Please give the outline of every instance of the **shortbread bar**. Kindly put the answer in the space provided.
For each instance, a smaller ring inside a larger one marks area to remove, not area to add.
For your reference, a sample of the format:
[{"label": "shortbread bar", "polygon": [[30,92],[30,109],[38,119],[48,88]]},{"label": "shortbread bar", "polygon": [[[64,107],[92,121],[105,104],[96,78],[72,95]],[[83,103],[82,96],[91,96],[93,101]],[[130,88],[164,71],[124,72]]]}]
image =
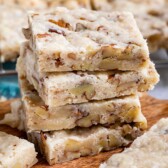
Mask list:
[{"label": "shortbread bar", "polygon": [[102,151],[107,151],[113,149],[117,147],[124,146],[128,145],[131,141],[142,133],[139,128],[132,126],[128,124],[121,125],[123,126],[113,125],[108,128],[100,126],[98,126],[87,128],[80,128],[69,130],[53,131],[47,133],[41,132],[32,132],[28,133],[28,136],[29,140],[36,144],[36,145],[41,151],[45,156],[49,164],[52,165],[56,163],[59,163],[72,160],[83,156],[91,155],[95,155]]},{"label": "shortbread bar", "polygon": [[3,124],[8,125],[13,128],[16,128],[20,130],[25,130],[25,119],[23,110],[22,103],[20,100],[21,99],[18,99],[14,101],[11,104],[11,112],[4,115],[5,116],[1,119],[0,120],[0,125]]},{"label": "shortbread bar", "polygon": [[69,9],[58,7],[54,12],[42,13],[34,12],[29,14],[29,28],[23,30],[26,38],[30,40],[30,45],[33,50],[34,56],[36,59],[37,67],[38,71],[42,72],[65,71],[84,70],[95,71],[95,70],[102,71],[115,69],[122,70],[136,70],[148,66],[149,60],[149,51],[146,42],[143,38],[131,13],[119,12],[110,13],[93,11],[84,9],[67,10]]},{"label": "shortbread bar", "polygon": [[143,130],[147,128],[147,122],[141,111],[140,103],[138,96],[131,96],[120,98],[108,100],[78,104],[67,105],[53,108],[49,109],[44,103],[37,93],[27,80],[22,75],[19,79],[21,89],[23,106],[24,106],[25,120],[24,122],[26,126],[25,126],[28,131],[47,131],[67,129],[71,129],[75,127],[88,127],[99,124],[106,125],[113,124],[117,122],[120,123],[133,123],[137,126]]},{"label": "shortbread bar", "polygon": [[115,0],[111,1],[105,0],[98,1],[100,0],[91,0],[92,2],[93,9],[97,10],[106,11],[128,11],[133,13],[138,26],[144,38],[147,39],[148,45],[150,52],[154,52],[161,48],[163,48],[168,49],[168,43],[167,45],[168,39],[168,25],[167,27],[168,18],[166,15],[168,16],[168,9],[167,11],[168,5],[168,1],[164,0],[145,0],[141,1],[139,0],[120,0],[122,1]]},{"label": "shortbread bar", "polygon": [[146,68],[139,71],[135,71],[123,72],[119,71],[97,72],[79,72],[53,73],[38,73],[37,67],[36,65],[35,58],[32,53],[32,52],[28,47],[22,46],[23,51],[21,52],[21,56],[18,61],[18,72],[20,73],[25,70],[27,78],[31,85],[32,83],[47,106],[51,107],[61,106],[63,105],[75,103],[80,103],[87,102],[93,100],[99,100],[112,98],[121,96],[134,94],[138,91],[143,92],[152,89],[155,83],[157,83],[159,78],[153,64],[151,62],[149,68]]},{"label": "shortbread bar", "polygon": [[27,26],[26,16],[26,12],[22,9],[18,7],[5,6],[1,5],[0,6],[0,59],[2,62],[15,59],[19,54],[20,43],[23,41],[24,41],[24,37],[22,34],[22,27]]},{"label": "shortbread bar", "polygon": [[130,148],[125,149],[125,151],[121,153],[117,154],[114,154],[107,162],[102,164],[99,168],[135,168],[133,167],[140,168],[152,168],[156,167],[161,168],[167,168],[168,164],[168,119],[161,119],[157,124],[152,127],[149,131],[134,141]]},{"label": "shortbread bar", "polygon": [[23,139],[19,139],[18,137],[4,133],[5,132],[0,132],[0,167],[3,168],[31,168],[37,161],[36,157],[37,153],[35,151],[34,145],[31,143]]},{"label": "shortbread bar", "polygon": [[155,17],[150,15],[144,14],[140,14],[142,15],[135,15],[135,16],[137,23],[138,24],[140,29],[143,34],[144,38],[148,39],[147,40],[149,49],[151,53],[156,51],[161,48],[163,48],[168,49],[168,44],[167,46],[168,38],[168,27],[166,22],[159,17]]}]

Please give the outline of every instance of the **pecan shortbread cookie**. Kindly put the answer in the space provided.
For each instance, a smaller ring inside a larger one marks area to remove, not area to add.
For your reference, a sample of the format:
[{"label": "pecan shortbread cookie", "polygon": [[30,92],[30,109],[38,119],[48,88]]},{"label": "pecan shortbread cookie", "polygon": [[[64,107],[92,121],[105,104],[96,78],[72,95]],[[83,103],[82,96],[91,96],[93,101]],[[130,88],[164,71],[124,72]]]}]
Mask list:
[{"label": "pecan shortbread cookie", "polygon": [[11,102],[11,112],[7,113],[1,118],[0,119],[0,124],[3,124],[8,125],[13,128],[17,128],[17,129],[25,131],[25,116],[23,110],[22,103],[20,99],[18,99],[16,100]]},{"label": "pecan shortbread cookie", "polygon": [[31,168],[36,162],[37,164],[37,160],[36,158],[37,154],[36,152],[33,144],[25,140],[9,134],[3,133],[5,132],[0,132],[0,167],[3,168]]},{"label": "pecan shortbread cookie", "polygon": [[94,155],[98,154],[102,151],[107,151],[119,147],[128,145],[134,139],[138,136],[142,134],[142,131],[137,127],[129,124],[119,125],[115,124],[117,125],[111,125],[110,127],[106,128],[107,127],[98,126],[87,128],[79,128],[68,130],[55,131],[45,132],[32,132],[28,133],[28,138],[31,142],[35,143],[37,147],[46,158],[46,159],[50,165],[63,162],[72,160],[83,156]]},{"label": "pecan shortbread cookie", "polygon": [[66,71],[80,70],[85,71],[87,70],[92,71],[96,70],[101,71],[116,69],[121,70],[136,70],[148,66],[149,60],[149,53],[146,42],[143,38],[131,13],[119,12],[109,12],[109,13],[98,11],[100,12],[83,9],[69,10],[65,8],[56,8],[54,12],[42,13],[34,12],[29,14],[29,28],[24,30],[25,37],[29,40],[30,45],[33,51],[33,54],[36,59],[37,67],[39,71],[43,72]]},{"label": "pecan shortbread cookie", "polygon": [[135,140],[130,147],[124,150],[124,152],[118,154],[114,154],[107,162],[102,164],[100,168],[133,168],[133,167],[140,168],[152,168],[156,167],[163,168],[167,168],[168,164],[168,119],[161,119],[158,123],[153,126],[150,130],[140,137]]},{"label": "pecan shortbread cookie", "polygon": [[2,62],[16,59],[17,56],[19,56],[20,43],[24,41],[25,41],[25,39],[22,33],[22,28],[27,26],[26,13],[26,11],[18,7],[6,6],[0,5],[0,28],[0,58]]},{"label": "pecan shortbread cookie", "polygon": [[106,0],[100,0],[102,1],[96,0],[91,0],[93,8],[93,9],[97,10],[106,11],[128,11],[133,13],[138,26],[144,38],[147,39],[149,49],[151,53],[156,51],[161,48],[163,48],[168,49],[168,2],[165,0],[114,0],[110,1]]}]

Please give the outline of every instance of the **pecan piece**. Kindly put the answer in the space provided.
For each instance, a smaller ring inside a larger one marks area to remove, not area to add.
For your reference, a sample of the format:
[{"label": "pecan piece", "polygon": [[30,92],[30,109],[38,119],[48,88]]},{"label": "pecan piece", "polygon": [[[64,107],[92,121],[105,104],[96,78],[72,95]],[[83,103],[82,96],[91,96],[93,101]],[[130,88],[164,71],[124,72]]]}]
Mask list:
[{"label": "pecan piece", "polygon": [[50,34],[46,33],[42,34],[37,34],[37,37],[40,38],[44,38],[48,36],[50,36]]},{"label": "pecan piece", "polygon": [[71,28],[70,24],[65,22],[62,20],[54,21],[56,20],[50,19],[49,18],[49,22],[53,23],[61,27],[71,29]]},{"label": "pecan piece", "polygon": [[73,94],[77,95],[78,96],[82,96],[83,94],[86,98],[88,100],[92,99],[95,95],[95,90],[92,84],[87,83],[83,82],[85,83],[82,83],[76,87],[70,90],[72,91],[69,91]]},{"label": "pecan piece", "polygon": [[74,53],[70,53],[66,56],[69,58],[75,60],[76,58],[76,54]]},{"label": "pecan piece", "polygon": [[57,61],[55,63],[56,67],[58,67],[64,64],[61,60],[62,59],[58,58],[54,60]]},{"label": "pecan piece", "polygon": [[76,30],[74,31],[78,31],[76,32],[87,29],[87,27],[80,23],[77,23],[76,26]]},{"label": "pecan piece", "polygon": [[62,30],[61,30],[54,28],[49,28],[48,32],[49,31],[51,33],[55,33],[60,34],[64,36],[65,36],[65,32]]}]

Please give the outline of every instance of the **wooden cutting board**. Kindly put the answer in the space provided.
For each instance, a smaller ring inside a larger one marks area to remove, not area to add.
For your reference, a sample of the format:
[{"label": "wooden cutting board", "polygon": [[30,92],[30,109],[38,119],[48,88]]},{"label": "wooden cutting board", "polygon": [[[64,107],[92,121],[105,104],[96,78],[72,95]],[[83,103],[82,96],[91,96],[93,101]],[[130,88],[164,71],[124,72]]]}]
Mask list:
[{"label": "wooden cutting board", "polygon": [[[32,168],[50,168],[48,167],[57,168],[98,168],[101,162],[103,162],[109,158],[112,154],[120,152],[124,149],[121,148],[119,149],[108,152],[105,152],[100,154],[96,156],[83,157],[66,163],[61,164],[57,164],[53,166],[48,166],[47,162],[43,158],[39,157],[39,162]],[[166,117],[168,117],[168,100],[159,100],[151,97],[147,95],[144,95],[141,99],[142,110],[148,121],[148,128],[149,128],[161,118]],[[1,124],[0,129],[0,131],[3,131],[20,137],[25,138],[26,136],[24,132],[21,132],[15,129],[13,129],[7,126],[2,126]],[[0,105],[0,117],[6,113],[10,111],[10,103],[12,100],[11,101],[1,102]]]}]

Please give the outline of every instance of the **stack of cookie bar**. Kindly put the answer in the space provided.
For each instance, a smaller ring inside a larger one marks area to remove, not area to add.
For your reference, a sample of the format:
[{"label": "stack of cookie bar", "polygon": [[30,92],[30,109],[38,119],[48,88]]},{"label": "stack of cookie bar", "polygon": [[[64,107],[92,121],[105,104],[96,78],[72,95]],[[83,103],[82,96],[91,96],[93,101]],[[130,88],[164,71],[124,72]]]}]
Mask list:
[{"label": "stack of cookie bar", "polygon": [[159,78],[154,66],[150,61],[147,45],[140,32],[131,13],[120,12],[110,13],[93,11],[82,9],[69,10],[65,8],[56,8],[54,12],[48,13],[38,13],[34,12],[29,14],[29,28],[23,30],[25,36],[29,41],[22,43],[20,55],[17,64],[17,68],[22,97],[22,102],[23,110],[22,115],[29,140],[35,143],[37,147],[45,156],[50,165],[75,159],[84,156],[97,154],[101,151],[105,151],[113,149],[120,146],[126,146],[146,129],[147,123],[145,118],[142,113],[138,95],[138,92],[144,92],[150,90],[158,82]]}]

